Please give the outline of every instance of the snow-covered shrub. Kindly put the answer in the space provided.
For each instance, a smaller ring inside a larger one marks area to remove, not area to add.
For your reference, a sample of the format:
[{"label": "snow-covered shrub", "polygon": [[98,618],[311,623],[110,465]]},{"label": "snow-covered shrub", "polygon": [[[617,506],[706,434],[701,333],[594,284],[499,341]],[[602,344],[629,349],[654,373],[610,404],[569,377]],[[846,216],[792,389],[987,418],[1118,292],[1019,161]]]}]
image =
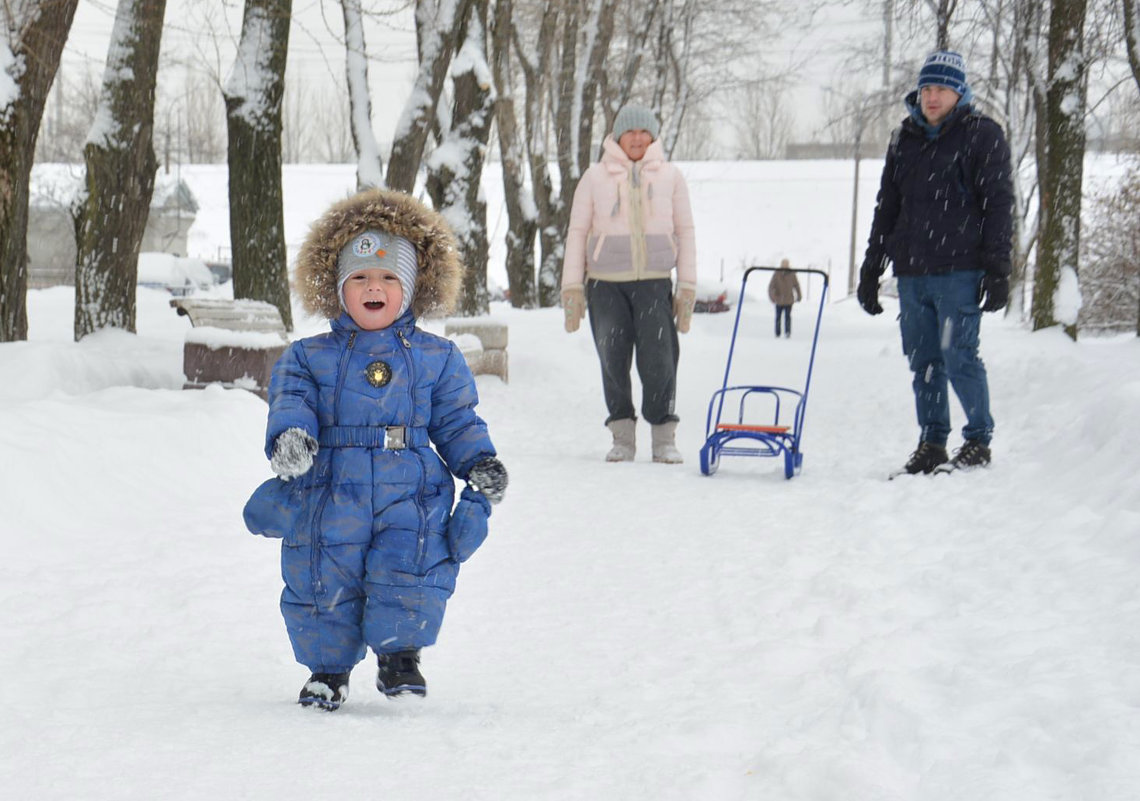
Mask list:
[{"label": "snow-covered shrub", "polygon": [[1084,334],[1136,332],[1140,313],[1140,160],[1130,166],[1117,185],[1093,196],[1086,211],[1082,242],[1081,291],[1083,299],[1079,327]]}]

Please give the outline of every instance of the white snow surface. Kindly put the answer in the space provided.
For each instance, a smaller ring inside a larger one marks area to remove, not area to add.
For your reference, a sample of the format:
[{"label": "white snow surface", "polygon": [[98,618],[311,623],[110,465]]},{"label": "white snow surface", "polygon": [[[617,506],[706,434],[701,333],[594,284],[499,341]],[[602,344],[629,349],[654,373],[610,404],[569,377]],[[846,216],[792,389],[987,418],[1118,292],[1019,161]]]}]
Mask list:
[{"label": "white snow surface", "polygon": [[[521,311],[493,303],[491,317],[509,326],[510,383],[480,375],[480,407],[512,480],[485,545],[463,568],[438,644],[423,653],[430,694],[421,702],[390,702],[375,692],[372,658],[356,667],[349,702],[335,714],[303,710],[294,703],[308,672],[294,661],[279,613],[278,544],[248,534],[240,516],[248,494],[271,473],[262,451],[266,405],[243,390],[182,391],[182,344],[190,325],[158,290],[138,290],[138,335],[108,330],[73,343],[71,288],[29,292],[29,341],[0,345],[0,540],[9,556],[0,567],[0,709],[0,781],[5,797],[24,799],[267,799],[283,801],[357,797],[435,799],[770,799],[794,801],[1133,799],[1140,784],[1140,438],[1131,422],[1140,403],[1140,344],[1135,337],[1070,341],[1057,329],[1032,333],[1017,322],[985,314],[982,340],[997,428],[989,470],[886,481],[917,443],[909,374],[900,346],[893,299],[872,319],[846,298],[826,305],[805,422],[803,472],[787,481],[777,460],[725,457],[715,476],[701,476],[698,459],[709,395],[722,384],[734,313],[696,316],[682,344],[678,395],[680,467],[650,463],[648,426],[639,422],[637,462],[609,465],[598,364],[587,326],[568,336],[559,309]],[[806,284],[792,339],[774,339],[765,276],[748,285],[731,382],[803,386],[819,280]],[[750,223],[756,241],[779,241],[779,223],[763,216]],[[798,207],[785,195],[789,217],[820,209],[818,183]],[[296,309],[299,336],[323,329]],[[846,251],[843,222],[835,221],[838,264]],[[220,196],[197,192],[205,210]],[[735,296],[739,273],[725,279]]]}]

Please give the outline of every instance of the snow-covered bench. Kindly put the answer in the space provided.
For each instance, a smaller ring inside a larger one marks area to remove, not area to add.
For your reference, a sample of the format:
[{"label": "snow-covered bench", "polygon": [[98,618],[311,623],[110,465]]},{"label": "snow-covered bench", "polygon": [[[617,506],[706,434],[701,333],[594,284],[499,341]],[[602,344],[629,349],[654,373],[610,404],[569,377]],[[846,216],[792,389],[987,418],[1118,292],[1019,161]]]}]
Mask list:
[{"label": "snow-covered bench", "polygon": [[286,330],[279,311],[273,304],[262,301],[183,297],[171,299],[170,304],[178,313],[189,317],[192,327],[186,334],[183,353],[186,382],[183,389],[198,389],[214,382],[229,388],[244,388],[266,398],[272,367],[287,346]]},{"label": "snow-covered bench", "polygon": [[461,318],[450,320],[445,323],[445,335],[455,341],[474,375],[487,374],[495,375],[508,383],[508,359],[507,355],[508,329],[506,324],[486,319],[476,318]]}]

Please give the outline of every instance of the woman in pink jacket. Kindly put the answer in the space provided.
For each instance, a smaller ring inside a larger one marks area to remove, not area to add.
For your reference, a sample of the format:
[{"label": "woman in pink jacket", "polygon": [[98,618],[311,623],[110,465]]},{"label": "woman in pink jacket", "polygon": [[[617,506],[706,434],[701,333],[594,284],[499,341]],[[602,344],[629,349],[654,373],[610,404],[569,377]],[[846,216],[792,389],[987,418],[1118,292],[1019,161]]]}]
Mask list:
[{"label": "woman in pink jacket", "polygon": [[[576,332],[588,306],[591,328],[601,365],[604,395],[608,411],[606,424],[614,437],[607,461],[634,460],[636,417],[630,375],[634,353],[643,390],[641,414],[652,427],[652,461],[679,464],[683,459],[674,442],[678,418],[674,411],[679,350],[677,332],[688,332],[695,299],[696,272],[694,227],[686,182],[678,169],[667,161],[658,138],[659,124],[651,110],[631,103],[617,113],[612,134],[604,139],[602,159],[590,167],[578,182],[571,209],[562,279],[562,298],[567,332]],[[675,266],[678,275],[675,293],[671,276]]]}]

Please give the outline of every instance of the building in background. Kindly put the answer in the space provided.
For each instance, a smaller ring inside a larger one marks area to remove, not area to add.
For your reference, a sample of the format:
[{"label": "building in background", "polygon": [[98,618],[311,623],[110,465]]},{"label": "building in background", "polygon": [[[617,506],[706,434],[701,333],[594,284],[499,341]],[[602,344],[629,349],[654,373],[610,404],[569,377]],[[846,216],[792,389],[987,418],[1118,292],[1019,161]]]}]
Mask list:
[{"label": "building in background", "polygon": [[[74,284],[76,249],[74,223],[72,208],[76,197],[83,187],[84,167],[80,165],[54,164],[39,164],[32,169],[27,240],[29,289]],[[160,173],[156,177],[149,215],[140,251],[184,256],[187,252],[187,236],[198,209],[198,204],[188,185],[176,176]]]}]

